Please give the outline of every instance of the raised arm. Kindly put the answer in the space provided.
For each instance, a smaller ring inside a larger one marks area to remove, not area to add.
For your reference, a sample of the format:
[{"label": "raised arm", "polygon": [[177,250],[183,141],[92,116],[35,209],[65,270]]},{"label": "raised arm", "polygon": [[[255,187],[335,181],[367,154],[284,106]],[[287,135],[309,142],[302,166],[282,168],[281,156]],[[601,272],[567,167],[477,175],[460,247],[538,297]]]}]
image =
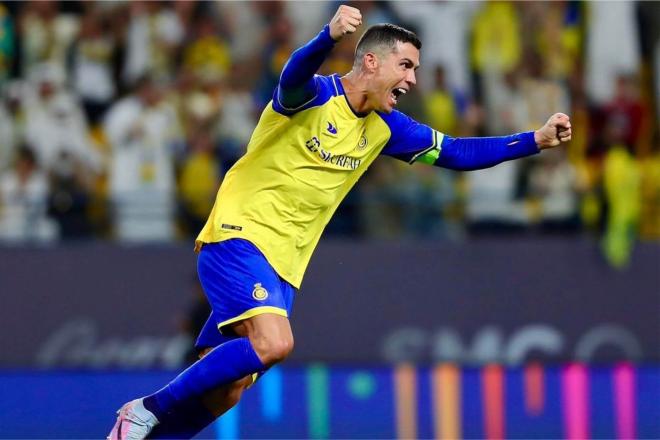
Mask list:
[{"label": "raised arm", "polygon": [[316,82],[314,76],[336,43],[345,35],[355,32],[362,22],[362,18],[359,10],[350,6],[341,5],[332,19],[317,36],[305,45],[293,52],[283,69],[276,94],[280,104],[287,109],[295,109],[316,96],[317,91]]}]

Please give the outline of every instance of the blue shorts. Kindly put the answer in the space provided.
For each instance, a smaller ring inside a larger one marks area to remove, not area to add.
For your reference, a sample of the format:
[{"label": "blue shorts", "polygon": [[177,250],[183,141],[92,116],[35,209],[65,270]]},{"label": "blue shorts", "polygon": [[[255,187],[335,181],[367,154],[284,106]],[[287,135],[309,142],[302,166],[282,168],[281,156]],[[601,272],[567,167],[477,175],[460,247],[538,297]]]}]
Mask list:
[{"label": "blue shorts", "polygon": [[212,309],[211,315],[198,336],[195,346],[197,350],[216,346],[236,337],[226,326],[263,313],[274,313],[288,318],[291,314],[296,290],[293,286],[281,278],[270,265],[262,253],[251,242],[241,239],[231,239],[217,243],[205,244],[202,248],[198,257],[198,273],[200,281]]}]

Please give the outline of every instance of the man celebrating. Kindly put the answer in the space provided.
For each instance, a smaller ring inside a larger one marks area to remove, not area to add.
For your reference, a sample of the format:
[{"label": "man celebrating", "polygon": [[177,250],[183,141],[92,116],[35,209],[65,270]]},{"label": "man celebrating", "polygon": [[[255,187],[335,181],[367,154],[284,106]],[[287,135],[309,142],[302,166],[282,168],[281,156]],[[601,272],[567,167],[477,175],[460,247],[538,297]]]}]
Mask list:
[{"label": "man celebrating", "polygon": [[346,75],[319,76],[315,74],[338,40],[356,31],[363,21],[359,9],[341,5],[328,25],[311,41],[294,52],[284,68],[272,100],[262,114],[245,154],[226,175],[209,218],[197,240],[199,277],[213,310],[195,345],[205,355],[158,392],[123,405],[109,438],[134,439],[163,435],[191,436],[239,401],[242,391],[269,368],[285,359],[294,347],[289,319],[294,297],[321,233],[344,196],[379,155],[387,155],[411,163],[418,162],[458,170],[486,168],[507,160],[528,156],[571,139],[569,116],[555,113],[539,131],[489,138],[453,138],[415,121],[394,109],[399,98],[415,86],[421,43],[414,33],[392,24],[379,24],[368,29],[357,44],[353,69]]}]

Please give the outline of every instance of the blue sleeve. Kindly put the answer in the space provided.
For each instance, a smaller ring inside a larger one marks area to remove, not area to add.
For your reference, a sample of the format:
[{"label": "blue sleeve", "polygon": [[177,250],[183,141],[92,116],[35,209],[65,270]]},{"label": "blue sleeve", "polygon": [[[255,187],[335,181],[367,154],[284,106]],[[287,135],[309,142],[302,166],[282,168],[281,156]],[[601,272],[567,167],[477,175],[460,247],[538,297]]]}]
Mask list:
[{"label": "blue sleeve", "polygon": [[474,138],[453,138],[445,135],[441,144],[438,158],[434,161],[433,165],[456,170],[472,170],[488,168],[503,162],[535,154],[540,151],[534,140],[534,132],[526,132],[507,136]]},{"label": "blue sleeve", "polygon": [[410,163],[419,162],[456,170],[473,170],[491,167],[505,161],[528,156],[540,152],[534,140],[534,132],[528,132],[498,137],[464,138],[454,138],[443,134],[395,110],[389,114],[379,114],[387,124],[391,132],[391,137],[381,153]]},{"label": "blue sleeve", "polygon": [[317,96],[318,92],[318,86],[315,74],[322,64],[334,46],[335,42],[330,36],[328,24],[317,36],[305,45],[295,50],[285,65],[281,74],[279,83],[275,91],[273,98],[274,103],[280,107],[275,109],[288,114],[293,113]]},{"label": "blue sleeve", "polygon": [[390,129],[391,137],[380,154],[387,155],[412,163],[419,157],[423,156],[426,152],[435,149],[441,141],[442,134],[398,111],[395,110],[388,114],[379,112],[379,116],[383,119]]}]

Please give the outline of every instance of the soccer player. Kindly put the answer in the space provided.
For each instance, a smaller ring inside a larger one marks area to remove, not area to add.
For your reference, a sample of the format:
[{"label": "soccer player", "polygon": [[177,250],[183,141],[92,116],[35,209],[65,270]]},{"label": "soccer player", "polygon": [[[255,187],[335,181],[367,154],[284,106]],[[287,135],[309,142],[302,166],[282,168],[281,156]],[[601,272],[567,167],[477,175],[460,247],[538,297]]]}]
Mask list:
[{"label": "soccer player", "polygon": [[394,109],[399,99],[415,86],[421,43],[414,33],[389,23],[368,28],[357,44],[353,68],[347,75],[320,76],[315,74],[338,40],[356,31],[363,21],[359,9],[341,5],[330,22],[314,39],[294,52],[284,68],[277,87],[252,136],[245,154],[226,175],[206,224],[197,239],[199,277],[213,311],[196,344],[206,355],[154,394],[124,404],[109,438],[143,438],[150,435],[191,436],[238,402],[244,389],[259,375],[288,356],[294,345],[289,319],[295,294],[321,233],[342,199],[374,160],[381,155],[458,170],[470,170],[490,167],[503,161],[528,156],[572,139],[569,116],[555,113],[540,130],[501,137],[457,139],[419,123]]}]

